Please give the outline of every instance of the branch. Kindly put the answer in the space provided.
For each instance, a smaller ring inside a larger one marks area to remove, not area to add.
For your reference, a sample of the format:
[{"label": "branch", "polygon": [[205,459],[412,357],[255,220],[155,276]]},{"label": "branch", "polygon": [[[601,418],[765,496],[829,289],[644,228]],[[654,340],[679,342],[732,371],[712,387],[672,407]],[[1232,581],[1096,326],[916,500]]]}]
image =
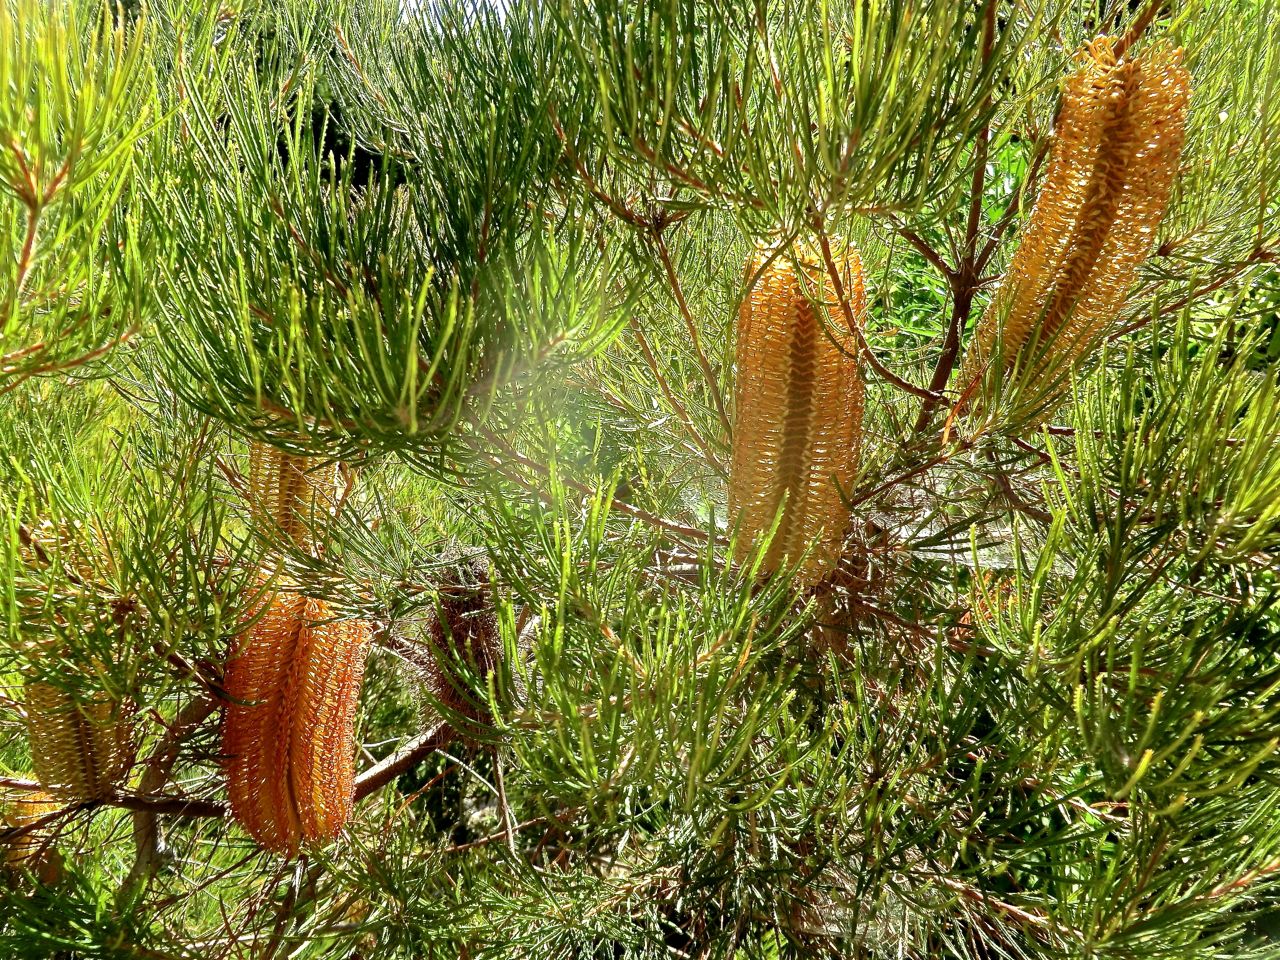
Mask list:
[{"label": "branch", "polygon": [[[1277,255],[1275,251],[1260,247],[1254,249],[1246,260],[1235,264],[1215,280],[1160,309],[1157,316],[1165,316],[1175,313],[1197,300],[1216,291],[1237,278],[1251,267],[1259,263],[1275,262]],[[1108,335],[1108,341],[1115,341],[1150,324],[1154,318],[1149,314]]]},{"label": "branch", "polygon": [[997,465],[993,464],[995,471],[992,475],[1001,492],[1012,507],[1029,517],[1039,522],[1047,525],[1052,523],[1053,518],[1051,514],[1029,503],[1018,494],[1014,490],[1010,480]]},{"label": "branch", "polygon": [[1123,57],[1129,48],[1133,46],[1148,28],[1165,5],[1166,0],[1150,0],[1139,16],[1115,46],[1114,50],[1117,60]]},{"label": "branch", "polygon": [[[167,782],[178,758],[180,743],[218,709],[219,702],[213,695],[207,695],[186,705],[178,714],[167,735],[147,761],[147,769],[140,783],[140,791],[149,795],[158,794]],[[134,865],[122,886],[122,890],[135,890],[146,884],[154,874],[159,864],[161,838],[156,809],[134,810],[133,821],[133,835],[136,853]]]},{"label": "branch", "polygon": [[[0,395],[4,395],[35,376],[71,369],[89,363],[127,341],[140,331],[139,324],[134,324],[118,336],[81,355],[65,360],[48,362],[24,371],[0,388]],[[3,369],[0,374],[14,374],[17,370]]]},{"label": "branch", "polygon": [[927,399],[939,397],[935,392],[919,387],[900,377],[883,365],[872,352],[861,327],[854,316],[837,266],[832,255],[828,238],[820,218],[815,217],[813,225],[820,244],[825,266],[840,304],[847,325],[858,341],[861,355],[878,375],[890,383],[915,396]]},{"label": "branch", "polygon": [[[708,536],[705,531],[673,523],[615,497],[610,501],[612,507],[620,512],[641,520],[655,527],[684,537],[706,543]],[[476,425],[478,432],[488,440],[503,450],[506,455],[518,463],[537,472],[545,477],[550,474],[549,469],[518,453],[511,445],[484,426]],[[590,496],[596,493],[593,489],[568,477],[562,475],[561,479],[563,483],[582,494]],[[502,464],[498,461],[497,465],[500,469]]]},{"label": "branch", "polygon": [[[210,817],[219,818],[226,815],[225,805],[210,801],[169,795],[146,796],[121,793],[115,793],[100,799],[68,802],[68,809],[75,811],[85,810],[90,811],[105,807],[113,807],[130,810],[172,814],[189,817]],[[42,792],[45,788],[40,782],[16,778],[0,777],[0,786],[27,792]]]},{"label": "branch", "polygon": [[1022,209],[1021,198],[1036,184],[1044,160],[1048,153],[1053,136],[1045,136],[1040,142],[1030,164],[1027,175],[1017,191],[1018,203],[1011,202],[992,229],[991,234],[975,260],[975,269],[977,273],[983,272],[994,254],[1004,233]]},{"label": "branch", "polygon": [[454,735],[453,729],[443,721],[431,730],[412,739],[402,748],[360,774],[355,781],[355,800],[360,801],[395,779],[450,741]]},{"label": "branch", "polygon": [[718,381],[713,372],[701,344],[699,335],[661,231],[653,230],[653,240],[692,342],[694,351],[719,414],[722,425],[728,437],[732,438],[732,427]]},{"label": "branch", "polygon": [[672,391],[666,379],[659,370],[656,359],[639,323],[632,316],[630,325],[636,337],[646,362],[657,381],[661,390],[688,433],[703,455],[708,464],[722,475],[727,472],[725,468],[714,455],[708,444],[696,429],[686,408],[681,404]]},{"label": "branch", "polygon": [[[978,250],[977,243],[982,220],[982,209],[990,136],[990,123],[986,123],[979,132],[975,146],[969,206],[962,253],[956,269],[950,277],[954,303],[942,347],[929,386],[932,396],[925,399],[915,426],[916,433],[922,433],[927,428],[960,354],[961,336],[971,312],[980,272],[977,266]],[[995,0],[988,0],[985,6],[982,45],[984,70],[991,58],[995,32]],[[985,98],[983,109],[990,109],[990,95]]]},{"label": "branch", "polygon": [[956,278],[956,272],[945,261],[940,254],[913,231],[903,225],[895,223],[894,228],[897,233],[905,239],[947,280],[949,285],[954,286]]}]

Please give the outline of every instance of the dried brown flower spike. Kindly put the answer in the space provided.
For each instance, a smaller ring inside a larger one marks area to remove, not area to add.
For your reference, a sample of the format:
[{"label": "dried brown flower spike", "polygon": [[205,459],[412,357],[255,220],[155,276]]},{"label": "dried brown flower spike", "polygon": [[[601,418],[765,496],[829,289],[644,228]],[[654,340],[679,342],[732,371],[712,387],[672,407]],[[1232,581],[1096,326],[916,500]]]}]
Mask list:
[{"label": "dried brown flower spike", "polygon": [[[468,672],[484,680],[496,668],[501,654],[501,642],[490,582],[489,563],[483,556],[459,561],[439,590],[437,615],[427,626],[427,640],[430,651],[430,665],[426,672],[426,684],[446,720],[455,728],[468,725],[462,721],[488,723],[487,708],[472,689],[467,676]],[[466,735],[466,729],[458,729],[459,733]]]},{"label": "dried brown flower spike", "polygon": [[272,594],[266,600],[266,609],[246,632],[226,667],[225,688],[233,702],[228,705],[224,719],[223,748],[228,757],[229,796],[234,817],[263,847],[290,857],[302,846],[334,840],[350,816],[353,802],[355,758],[354,725],[371,631],[363,621],[334,621],[326,603],[294,594]]},{"label": "dried brown flower spike", "polygon": [[132,703],[115,701],[105,696],[80,697],[54,684],[29,679],[24,684],[29,742],[33,768],[41,784],[55,796],[67,799],[92,800],[108,796],[124,778],[133,759],[133,708]]},{"label": "dried brown flower spike", "polygon": [[304,549],[311,547],[311,533],[318,519],[333,501],[336,490],[336,467],[314,458],[291,454],[256,440],[250,447],[248,498],[255,522],[265,529],[279,529],[282,534]]},{"label": "dried brown flower spike", "polygon": [[[1019,407],[1036,413],[1065,390],[1071,370],[1101,338],[1120,310],[1134,282],[1138,268],[1151,249],[1170,196],[1179,161],[1190,94],[1190,76],[1181,65],[1181,51],[1158,46],[1135,58],[1116,58],[1113,38],[1099,37],[1077,55],[1079,69],[1067,78],[1049,166],[1005,279],[978,327],[961,372],[966,389],[991,368],[993,376],[987,393],[1020,391]],[[983,398],[976,392],[969,408],[979,408]]]},{"label": "dried brown flower spike", "polygon": [[[857,470],[865,389],[858,366],[856,335],[838,322],[841,311],[829,308],[834,330],[823,323],[822,308],[835,302],[832,286],[821,265],[765,252],[750,260],[747,269],[748,282],[760,272],[740,307],[737,330],[734,436],[729,491],[729,515],[740,523],[739,550],[744,559],[770,529],[781,508],[780,524],[761,565],[764,573],[797,561],[813,545],[797,575],[800,584],[813,584],[833,570],[850,515],[840,493],[847,494]],[[842,285],[860,325],[865,320],[866,300],[862,263],[852,247],[842,258]]]}]

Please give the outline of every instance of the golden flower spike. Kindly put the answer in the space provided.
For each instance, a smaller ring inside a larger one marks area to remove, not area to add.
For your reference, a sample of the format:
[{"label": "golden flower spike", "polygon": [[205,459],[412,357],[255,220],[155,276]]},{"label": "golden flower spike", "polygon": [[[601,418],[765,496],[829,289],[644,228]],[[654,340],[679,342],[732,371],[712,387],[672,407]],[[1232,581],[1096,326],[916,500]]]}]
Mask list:
[{"label": "golden flower spike", "polygon": [[1115,58],[1113,38],[1099,37],[1078,53],[1079,70],[1067,77],[1048,169],[1004,281],[979,324],[961,371],[961,386],[967,389],[991,370],[986,390],[977,390],[967,407],[974,411],[998,393],[1021,393],[1018,405],[1036,418],[1067,388],[1072,370],[1105,335],[1133,286],[1137,270],[1152,248],[1177,173],[1190,94],[1190,76],[1181,65],[1181,50],[1158,46],[1135,58]]},{"label": "golden flower spike", "polygon": [[260,441],[254,441],[250,446],[248,499],[255,522],[264,529],[275,528],[301,548],[308,549],[312,546],[311,535],[317,520],[333,501],[336,491],[336,467],[317,458],[291,454]]},{"label": "golden flower spike", "polygon": [[0,827],[5,837],[2,862],[6,868],[13,871],[30,870],[45,885],[56,883],[62,875],[62,857],[52,846],[53,837],[44,822],[61,809],[62,803],[47,792],[11,789],[0,793]]},{"label": "golden flower spike", "polygon": [[293,857],[302,845],[322,844],[335,838],[352,814],[355,760],[354,725],[371,631],[363,621],[335,621],[324,601],[278,592],[265,597],[266,609],[245,633],[227,665],[224,686],[231,700],[224,716],[223,749],[227,756],[229,792],[233,816],[264,848]]},{"label": "golden flower spike", "polygon": [[[815,301],[831,306],[835,296],[825,270],[818,264],[760,252],[747,264],[747,282],[761,272],[739,308],[737,332],[734,432],[729,491],[729,517],[739,522],[739,559],[745,559],[772,526],[781,508],[780,523],[763,559],[762,572],[774,572],[786,562],[796,563],[812,545],[797,573],[798,583],[808,586],[826,577],[836,564],[850,515],[840,493],[847,495],[857,472],[865,387],[858,367],[856,334],[843,326],[838,309],[828,310],[836,329],[827,329]],[[842,256],[842,285],[859,324],[864,324],[867,306],[862,264],[857,251],[851,248]]]},{"label": "golden flower spike", "polygon": [[133,705],[129,702],[118,702],[104,696],[83,698],[50,683],[28,679],[24,685],[29,743],[33,768],[38,780],[54,796],[66,799],[93,800],[108,796],[122,781],[133,759]]}]

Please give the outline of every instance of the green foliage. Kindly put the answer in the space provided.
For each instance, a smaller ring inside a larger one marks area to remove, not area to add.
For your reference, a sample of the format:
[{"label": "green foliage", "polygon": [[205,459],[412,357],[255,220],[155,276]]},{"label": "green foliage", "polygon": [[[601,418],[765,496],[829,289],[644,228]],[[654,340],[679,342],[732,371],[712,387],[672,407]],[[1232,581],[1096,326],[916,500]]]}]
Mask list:
[{"label": "green foliage", "polygon": [[[128,9],[9,0],[0,16],[0,226],[7,240],[0,292],[0,806],[36,792],[22,690],[27,679],[134,704],[135,759],[123,783],[102,799],[64,802],[29,834],[63,857],[60,878],[0,865],[0,955],[33,958],[713,957],[1176,958],[1273,956],[1280,863],[1280,378],[1276,263],[1280,253],[1280,14],[1272,0],[1188,0],[1165,7],[1034,2],[548,3],[158,0]],[[1035,200],[1072,51],[1102,30],[1183,45],[1195,92],[1175,198],[1120,317],[1043,426],[965,417],[955,370]],[[806,591],[737,554],[725,497],[734,427],[735,327],[749,253],[764,243],[852,240],[867,264],[866,411],[847,542],[832,579]],[[357,801],[340,840],[287,861],[260,851],[227,813],[220,725],[222,669],[264,589],[302,591],[374,634],[356,725]],[[260,525],[246,500],[250,441],[340,464],[340,489],[309,522],[313,552]],[[463,647],[463,616],[483,617],[493,662]],[[0,825],[0,853],[27,835]]]},{"label": "green foliage", "polygon": [[153,80],[146,24],[113,25],[108,11],[83,4],[45,4],[29,0],[6,0],[0,20],[0,84],[6,92],[0,107],[0,232],[7,248],[0,280],[0,390],[9,391],[29,377],[71,368],[102,353],[114,340],[136,333],[147,296],[146,249],[138,243],[139,222],[125,213],[134,187],[132,151],[154,123]]}]

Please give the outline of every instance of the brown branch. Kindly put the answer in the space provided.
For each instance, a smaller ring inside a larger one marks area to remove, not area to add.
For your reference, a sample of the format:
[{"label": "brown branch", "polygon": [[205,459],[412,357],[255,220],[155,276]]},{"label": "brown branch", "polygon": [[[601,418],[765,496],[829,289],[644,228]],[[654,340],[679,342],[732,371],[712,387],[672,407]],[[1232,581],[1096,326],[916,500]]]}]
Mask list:
[{"label": "brown branch", "polygon": [[440,722],[432,730],[415,737],[397,751],[360,774],[355,780],[355,800],[359,801],[392,781],[450,741],[455,733],[447,723]]},{"label": "brown branch", "polygon": [[1046,916],[1028,911],[1015,905],[991,896],[986,893],[948,877],[938,875],[934,879],[943,886],[973,902],[992,907],[1025,923],[1041,928],[1053,926],[1053,921]]},{"label": "brown branch", "polygon": [[550,103],[548,107],[551,123],[567,157],[590,194],[602,203],[617,216],[625,222],[635,227],[647,230],[650,225],[646,220],[607,192],[600,188],[572,147],[564,130],[558,119],[554,103]]},{"label": "brown branch", "polygon": [[[226,805],[212,801],[162,794],[145,795],[128,793],[117,793],[98,800],[70,802],[67,809],[73,811],[92,810],[104,807],[115,807],[151,815],[164,814],[192,818],[224,818],[228,812]],[[355,800],[359,801],[393,780],[452,739],[454,731],[443,721],[430,731],[414,738],[399,751],[360,774],[355,780]],[[29,792],[43,791],[44,787],[37,781],[0,776],[0,787]],[[37,829],[41,824],[32,824]]]},{"label": "brown branch", "polygon": [[997,467],[992,475],[1003,496],[1016,510],[1037,521],[1047,525],[1052,523],[1053,518],[1051,514],[1029,503],[1014,490],[1008,477]]},{"label": "brown branch", "polygon": [[1151,25],[1160,11],[1166,4],[1167,0],[1150,0],[1138,17],[1114,47],[1115,55],[1118,61],[1130,49]]},{"label": "brown branch", "polygon": [[40,218],[40,206],[30,203],[27,207],[27,226],[23,245],[19,254],[17,276],[10,306],[10,314],[20,298],[30,269]]},{"label": "brown branch", "polygon": [[708,464],[722,474],[726,472],[725,468],[714,455],[708,444],[696,429],[687,410],[674,395],[666,379],[659,370],[656,359],[639,323],[632,317],[629,322],[636,337],[646,362],[657,381],[662,392],[684,426],[686,431],[702,453]]},{"label": "brown branch", "polygon": [[[97,800],[71,801],[67,809],[74,811],[113,807],[131,810],[173,814],[188,817],[210,817],[219,818],[226,815],[225,805],[210,801],[169,795],[158,795],[146,796],[122,793],[116,793]],[[41,792],[45,789],[39,782],[17,778],[0,777],[0,786],[27,792]]]},{"label": "brown branch", "polygon": [[[217,698],[207,695],[186,705],[177,715],[165,738],[147,761],[147,769],[140,782],[140,792],[157,796],[167,782],[179,755],[179,748],[182,741],[201,726],[205,720],[218,709]],[[157,811],[153,809],[133,811],[133,835],[135,847],[135,862],[123,885],[124,890],[134,890],[146,884],[154,874],[159,864],[161,837]]]},{"label": "brown branch", "polygon": [[[134,324],[119,336],[80,356],[66,360],[47,363],[25,371],[0,388],[0,395],[4,395],[33,377],[48,373],[70,369],[82,365],[98,358],[129,339],[139,331],[139,326]],[[0,371],[0,373],[7,373],[11,371]]]},{"label": "brown branch", "polygon": [[885,380],[912,395],[926,399],[938,397],[936,393],[911,383],[889,370],[872,352],[861,327],[854,315],[830,247],[830,243],[820,218],[814,217],[813,227],[818,238],[826,270],[831,280],[847,325],[850,330],[857,338],[860,350],[860,355],[875,372]]},{"label": "brown branch", "polygon": [[878,485],[869,491],[858,495],[850,500],[849,504],[850,508],[854,507],[901,483],[913,478],[950,459],[951,454],[942,454],[912,468]]},{"label": "brown branch", "polygon": [[[917,433],[925,432],[942,397],[942,392],[948,382],[960,354],[961,336],[971,313],[980,273],[977,266],[978,240],[982,219],[982,205],[990,138],[990,123],[985,123],[979,132],[975,143],[969,207],[962,252],[955,270],[950,276],[953,305],[941,352],[937,360],[929,385],[931,396],[924,399],[915,427]],[[984,68],[990,62],[995,36],[995,0],[988,0],[985,6],[982,46]],[[990,95],[985,98],[983,109],[990,109]]]},{"label": "brown branch", "polygon": [[916,233],[903,225],[895,224],[894,229],[901,236],[929,262],[948,282],[949,286],[954,287],[956,276],[955,270],[949,266],[938,252],[930,246]]},{"label": "brown branch", "polygon": [[706,381],[727,436],[732,438],[732,427],[721,390],[703,349],[698,331],[685,297],[661,230],[653,230],[653,241],[664,268],[671,288],[690,337],[695,354]]},{"label": "brown branch", "polygon": [[1048,153],[1052,138],[1046,135],[1040,142],[1033,157],[1026,176],[1017,192],[1017,202],[1011,202],[992,229],[991,234],[975,260],[975,270],[979,275],[983,272],[998,248],[1002,236],[1022,209],[1022,198],[1037,182],[1044,160]]},{"label": "brown branch", "polygon": [[[1235,264],[1215,280],[1160,309],[1157,316],[1165,316],[1175,313],[1203,297],[1218,290],[1240,276],[1251,267],[1259,263],[1273,262],[1276,258],[1275,252],[1262,248],[1255,248],[1245,260]],[[1108,335],[1107,340],[1112,341],[1117,340],[1150,324],[1153,317],[1148,315]]]}]

